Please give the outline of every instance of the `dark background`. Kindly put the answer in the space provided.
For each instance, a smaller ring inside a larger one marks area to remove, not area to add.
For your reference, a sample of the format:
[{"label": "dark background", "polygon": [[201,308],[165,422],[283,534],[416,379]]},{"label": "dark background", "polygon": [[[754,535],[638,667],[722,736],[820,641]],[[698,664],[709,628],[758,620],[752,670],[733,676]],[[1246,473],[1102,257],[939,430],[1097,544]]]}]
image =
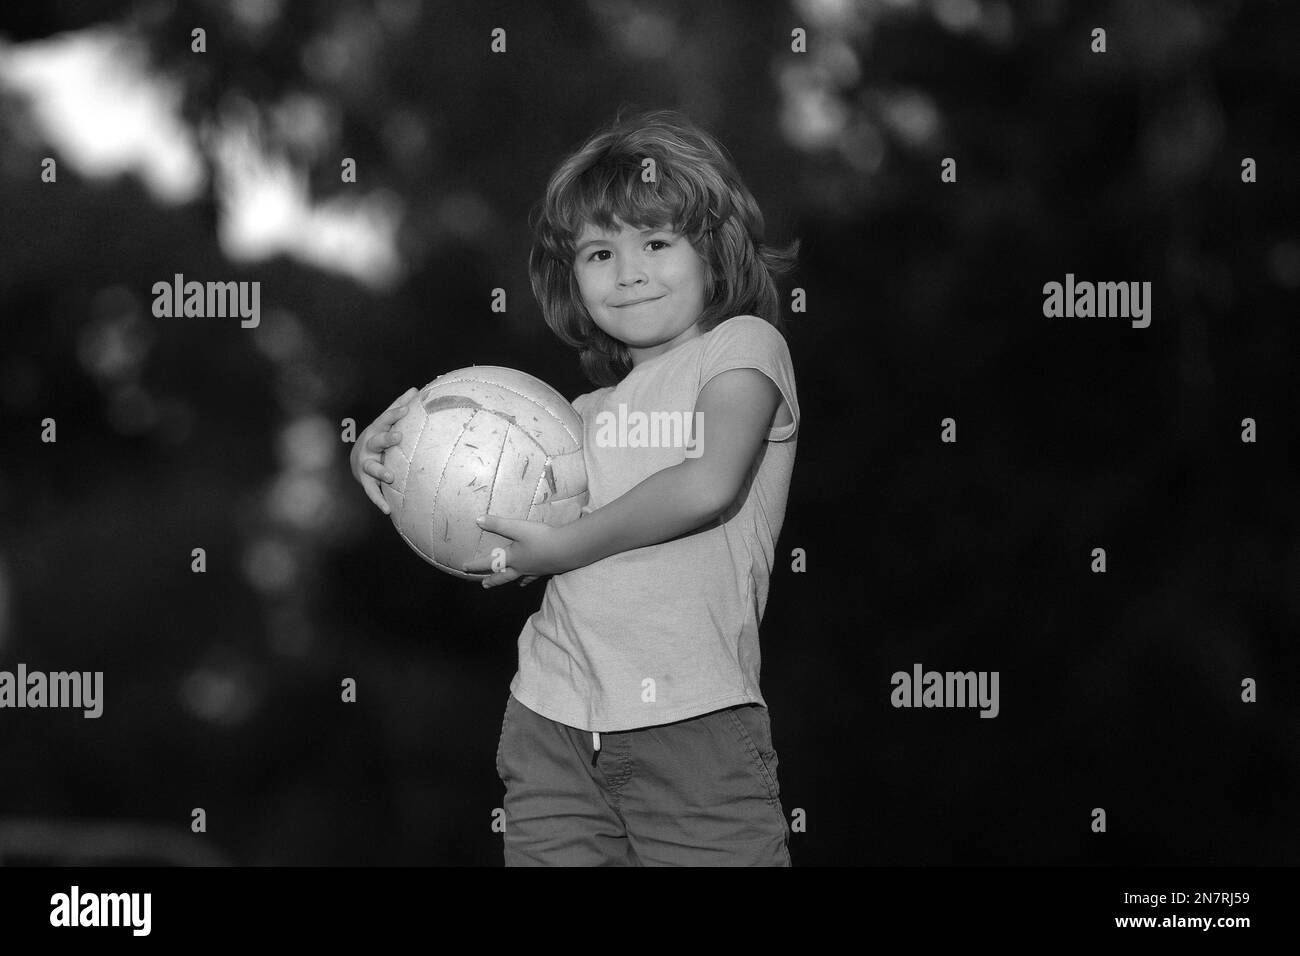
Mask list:
[{"label": "dark background", "polygon": [[[341,420],[363,427],[406,388],[470,363],[520,367],[572,397],[593,388],[543,322],[527,282],[528,214],[556,163],[622,106],[680,108],[724,142],[767,216],[769,241],[803,240],[800,268],[782,287],[802,414],[797,462],[761,639],[784,810],[804,809],[808,832],[791,835],[794,864],[1294,864],[1298,861],[1296,631],[1300,616],[1295,358],[1300,256],[1296,176],[1300,7],[1284,2],[1002,3],[990,0],[661,3],[68,3],[5,5],[0,25],[0,669],[105,671],[104,712],[0,710],[0,862],[500,865],[501,837],[489,828],[504,791],[492,765],[520,630],[545,585],[485,591],[422,565],[350,478]],[[123,38],[105,66],[177,91],[174,128],[160,125],[147,142],[192,153],[202,181],[166,199],[138,171],[81,160],[36,106],[73,74],[69,66],[20,83],[69,44]],[[311,203],[373,201],[396,213],[391,271],[341,266],[360,244],[314,260],[287,249],[259,257],[223,233],[244,167],[221,170],[211,129],[231,116],[252,121],[256,144],[298,172]],[[931,670],[999,670],[1001,712],[892,709],[890,675],[917,662]],[[1044,319],[1042,286],[1069,273],[1090,281],[1152,281],[1153,324],[1137,330],[1124,318]],[[190,280],[260,280],[263,321],[153,318],[151,285],[180,271]],[[357,159],[358,183],[338,182],[342,157]],[[807,290],[808,312],[789,313],[790,288]],[[940,183],[940,160],[957,158],[958,183]],[[342,678],[358,680],[358,703],[340,703]],[[808,30],[808,54],[790,52],[793,28]],[[189,832],[192,808],[207,810],[207,834]],[[492,28],[507,29],[507,53],[489,52]],[[943,418],[957,419],[958,443],[939,442]],[[1258,681],[1259,703],[1240,702],[1244,677]],[[1108,573],[1091,573],[1092,548],[1106,548]],[[58,160],[57,183],[40,182],[44,156]],[[207,573],[190,572],[192,548],[207,549]],[[1258,183],[1240,181],[1244,156],[1258,161]],[[1089,52],[1096,26],[1107,29],[1107,54]],[[1258,422],[1258,443],[1240,441],[1243,417]],[[58,443],[40,442],[45,417],[57,419]],[[189,50],[195,26],[207,29],[207,53]],[[1107,833],[1091,832],[1092,808],[1106,808]],[[807,550],[807,572],[790,571],[791,549]],[[507,291],[508,313],[489,310],[495,287]]]}]

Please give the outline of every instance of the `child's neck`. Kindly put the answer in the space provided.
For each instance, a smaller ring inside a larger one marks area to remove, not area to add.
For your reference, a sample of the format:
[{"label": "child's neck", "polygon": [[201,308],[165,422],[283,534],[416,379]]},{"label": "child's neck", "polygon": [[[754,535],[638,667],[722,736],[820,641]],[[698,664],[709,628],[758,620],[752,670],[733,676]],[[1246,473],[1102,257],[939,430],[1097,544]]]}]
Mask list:
[{"label": "child's neck", "polygon": [[664,355],[676,348],[698,338],[701,334],[698,323],[691,326],[675,337],[658,345],[641,348],[628,347],[629,354],[633,369],[645,362]]}]

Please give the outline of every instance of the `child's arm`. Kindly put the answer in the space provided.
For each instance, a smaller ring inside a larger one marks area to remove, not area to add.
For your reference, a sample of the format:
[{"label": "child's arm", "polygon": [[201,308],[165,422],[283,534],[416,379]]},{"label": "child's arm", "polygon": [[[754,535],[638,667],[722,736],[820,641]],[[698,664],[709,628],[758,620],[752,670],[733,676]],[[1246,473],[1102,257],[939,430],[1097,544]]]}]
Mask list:
[{"label": "child's arm", "polygon": [[[489,517],[482,527],[514,540],[506,555],[507,570],[485,578],[484,586],[506,583],[520,576],[560,573],[598,561],[610,555],[667,541],[713,520],[733,503],[763,443],[783,397],[774,382],[755,368],[736,368],[719,373],[706,384],[698,396],[695,410],[700,421],[699,456],[653,474],[616,500],[563,527],[551,528],[541,523]],[[466,571],[490,571],[490,561],[483,566],[467,565]]]},{"label": "child's arm", "polygon": [[700,392],[695,410],[702,427],[698,440],[701,454],[651,475],[628,492],[563,529],[570,534],[569,557],[573,567],[581,567],[617,553],[667,541],[710,522],[731,505],[764,442],[782,396],[774,383],[757,369],[726,370],[710,380]]}]

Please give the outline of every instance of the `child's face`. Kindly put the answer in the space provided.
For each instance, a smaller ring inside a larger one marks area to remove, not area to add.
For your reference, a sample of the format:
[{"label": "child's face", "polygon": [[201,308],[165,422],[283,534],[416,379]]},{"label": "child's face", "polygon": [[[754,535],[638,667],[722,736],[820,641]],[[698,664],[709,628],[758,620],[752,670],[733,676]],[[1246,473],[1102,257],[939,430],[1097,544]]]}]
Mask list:
[{"label": "child's face", "polygon": [[[667,228],[639,231],[616,219],[620,232],[607,234],[588,222],[577,239],[574,270],[584,304],[592,318],[603,331],[627,345],[634,365],[665,352],[699,335],[696,325],[704,309],[706,264],[684,236]],[[651,300],[639,304],[623,305],[640,300]]]}]

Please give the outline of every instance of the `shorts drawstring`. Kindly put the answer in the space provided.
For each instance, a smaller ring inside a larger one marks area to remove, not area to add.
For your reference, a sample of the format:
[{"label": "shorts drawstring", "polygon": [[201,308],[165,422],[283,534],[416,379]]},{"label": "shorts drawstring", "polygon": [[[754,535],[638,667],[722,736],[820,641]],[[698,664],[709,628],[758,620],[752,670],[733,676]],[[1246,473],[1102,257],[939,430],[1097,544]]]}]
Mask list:
[{"label": "shorts drawstring", "polygon": [[592,766],[596,766],[600,748],[599,733],[593,731],[593,751]]}]

